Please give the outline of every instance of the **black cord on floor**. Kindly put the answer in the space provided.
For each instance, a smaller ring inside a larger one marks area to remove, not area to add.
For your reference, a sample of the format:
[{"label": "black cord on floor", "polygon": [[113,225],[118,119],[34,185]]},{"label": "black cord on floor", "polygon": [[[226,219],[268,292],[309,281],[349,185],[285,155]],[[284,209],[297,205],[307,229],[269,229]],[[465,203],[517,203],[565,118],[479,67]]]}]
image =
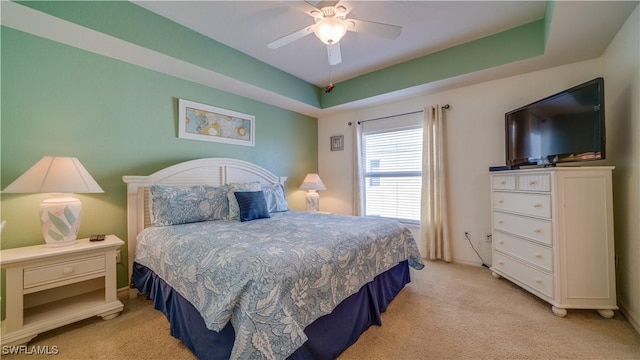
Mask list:
[{"label": "black cord on floor", "polygon": [[479,259],[480,259],[482,264],[481,265],[486,268],[489,268],[489,266],[485,264],[484,260],[482,258],[478,252],[473,245],[470,239],[469,234],[468,232],[465,232],[465,237],[469,242],[472,248],[477,255]]}]

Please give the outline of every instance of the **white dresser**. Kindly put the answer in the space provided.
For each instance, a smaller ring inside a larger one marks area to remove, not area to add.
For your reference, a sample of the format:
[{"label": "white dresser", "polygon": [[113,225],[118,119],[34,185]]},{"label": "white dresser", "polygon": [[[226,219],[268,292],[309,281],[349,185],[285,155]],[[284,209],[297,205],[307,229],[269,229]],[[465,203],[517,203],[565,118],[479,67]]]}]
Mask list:
[{"label": "white dresser", "polygon": [[618,309],[616,302],[612,188],[611,174],[614,167],[559,167],[495,172],[491,172],[493,257],[492,266],[493,276],[497,278],[502,276],[551,304],[554,314],[561,317],[565,316],[568,309],[596,309],[603,317],[612,317],[614,309]]}]

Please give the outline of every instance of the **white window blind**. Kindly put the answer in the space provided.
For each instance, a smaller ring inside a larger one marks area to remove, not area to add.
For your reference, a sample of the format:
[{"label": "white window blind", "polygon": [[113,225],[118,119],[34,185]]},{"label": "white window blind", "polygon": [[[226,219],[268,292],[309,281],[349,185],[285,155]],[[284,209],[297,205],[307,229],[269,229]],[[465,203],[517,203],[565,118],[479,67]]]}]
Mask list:
[{"label": "white window blind", "polygon": [[364,200],[365,216],[376,216],[392,218],[407,222],[420,222],[422,172],[422,155],[423,131],[421,127],[411,127],[413,128],[389,129],[382,131],[364,132],[362,136],[364,176]]}]

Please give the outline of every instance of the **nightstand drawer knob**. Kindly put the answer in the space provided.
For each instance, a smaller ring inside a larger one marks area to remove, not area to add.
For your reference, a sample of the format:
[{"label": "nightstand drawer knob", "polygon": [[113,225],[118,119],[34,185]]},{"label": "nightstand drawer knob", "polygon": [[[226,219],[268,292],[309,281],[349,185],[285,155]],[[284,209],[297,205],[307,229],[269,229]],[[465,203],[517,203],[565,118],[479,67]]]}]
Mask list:
[{"label": "nightstand drawer knob", "polygon": [[539,228],[535,228],[534,231],[536,233],[540,233],[543,231]]},{"label": "nightstand drawer knob", "polygon": [[538,203],[536,203],[532,206],[535,208],[541,208],[542,206],[542,204]]},{"label": "nightstand drawer knob", "polygon": [[63,269],[63,274],[65,275],[69,275],[73,273],[74,271],[73,267],[67,267]]},{"label": "nightstand drawer knob", "polygon": [[536,252],[535,254],[534,252],[534,256],[537,258],[541,258],[543,256],[541,254]]}]

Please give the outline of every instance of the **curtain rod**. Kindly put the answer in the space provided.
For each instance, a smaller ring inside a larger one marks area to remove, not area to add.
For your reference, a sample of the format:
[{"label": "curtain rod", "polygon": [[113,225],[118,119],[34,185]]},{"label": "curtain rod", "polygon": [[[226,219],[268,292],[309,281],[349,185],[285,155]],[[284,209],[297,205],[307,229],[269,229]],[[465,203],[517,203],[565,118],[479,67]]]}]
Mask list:
[{"label": "curtain rod", "polygon": [[[370,119],[358,121],[357,123],[360,124],[365,122],[381,120],[397,117],[407,115],[415,114],[424,112],[424,110],[418,110],[420,111],[416,111],[393,115],[377,118]],[[441,107],[444,109],[450,109],[450,104],[446,104]],[[350,121],[348,124],[350,127],[352,124]]]}]

